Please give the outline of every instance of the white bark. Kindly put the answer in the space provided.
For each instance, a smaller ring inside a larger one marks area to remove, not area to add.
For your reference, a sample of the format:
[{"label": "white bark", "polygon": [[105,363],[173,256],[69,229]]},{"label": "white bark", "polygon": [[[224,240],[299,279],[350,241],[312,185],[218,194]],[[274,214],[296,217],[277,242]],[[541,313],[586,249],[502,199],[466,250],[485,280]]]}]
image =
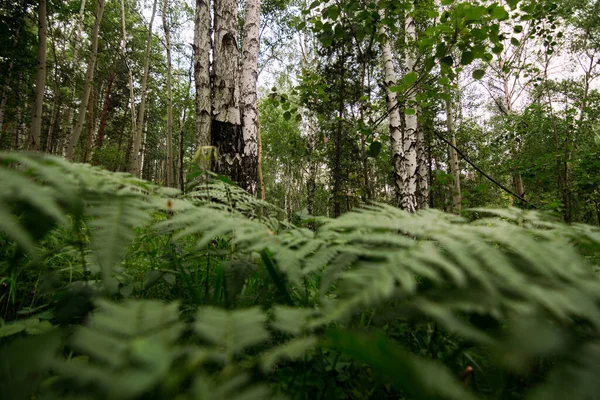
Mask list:
[{"label": "white bark", "polygon": [[[86,0],[82,0],[78,18],[74,27],[73,48],[73,58],[71,61],[71,67],[75,72],[75,69],[78,64],[80,38],[81,36],[81,29],[84,23],[84,19]],[[67,140],[71,137],[74,126],[73,120],[75,111],[73,106],[69,106],[64,131],[63,140]],[[75,98],[77,87],[76,83],[74,83],[71,92],[71,102]]]},{"label": "white bark", "polygon": [[449,146],[450,160],[450,170],[453,177],[453,190],[452,194],[453,204],[453,211],[458,213],[461,209],[462,195],[461,191],[460,176],[458,153],[453,146],[456,146],[456,140],[454,116],[454,112],[452,104],[452,99],[446,99],[446,124],[450,142],[452,146]]},{"label": "white bark", "polygon": [[384,75],[386,90],[387,109],[389,114],[389,124],[391,147],[394,166],[394,179],[396,195],[398,202],[403,191],[402,188],[406,180],[404,173],[402,162],[404,158],[404,151],[401,127],[401,118],[398,103],[397,94],[389,89],[396,85],[396,72],[394,66],[394,59],[389,38],[388,30],[382,25],[380,28],[380,34],[388,37],[382,45],[381,43],[384,68]]},{"label": "white bark", "polygon": [[164,0],[162,12],[163,26],[165,35],[167,58],[167,151],[166,174],[166,186],[170,187],[174,187],[173,176],[173,113],[172,78],[172,66],[171,49],[170,28],[168,20],[168,0]]},{"label": "white bark", "polygon": [[67,138],[66,153],[66,157],[69,161],[73,161],[74,155],[74,149],[80,137],[84,125],[86,112],[90,95],[91,87],[94,77],[95,65],[97,58],[98,42],[99,30],[104,8],[105,0],[97,0],[96,7],[96,15],[91,37],[91,52],[88,64],[84,89],[79,108],[77,122],[71,135]]},{"label": "white bark", "polygon": [[146,45],[144,63],[144,70],[141,85],[141,97],[134,135],[132,155],[130,169],[130,173],[135,176],[139,176],[142,163],[141,144],[142,146],[143,131],[145,119],[145,109],[147,93],[147,89],[150,66],[150,53],[153,39],[152,32],[155,15],[156,14],[157,0],[154,0],[150,22],[149,23],[147,41]]},{"label": "white bark", "polygon": [[39,150],[40,146],[41,129],[46,76],[46,61],[47,39],[46,0],[39,0],[38,11],[38,48],[37,65],[36,82],[35,97],[30,132],[30,149],[35,150]]},{"label": "white bark", "polygon": [[196,0],[196,10],[194,34],[194,75],[196,94],[195,100],[196,112],[196,142],[198,147],[211,146],[211,95],[210,72],[211,29],[210,22],[210,15],[209,0]]},{"label": "white bark", "polygon": [[[404,180],[400,186],[400,192],[399,207],[407,211],[414,212],[418,208],[417,201],[417,182],[418,178],[417,159],[417,131],[418,127],[417,112],[410,115],[405,114],[405,119],[403,137],[403,142],[404,156],[402,159],[402,176]],[[405,35],[406,49],[405,56],[407,72],[415,72],[416,56],[413,49],[417,38],[414,19],[407,14],[405,25]],[[406,98],[405,107],[417,110],[416,101],[416,90],[411,90]]]},{"label": "white bark", "polygon": [[122,33],[121,50],[126,64],[128,69],[128,80],[130,96],[129,103],[131,118],[131,131],[133,136],[137,130],[136,125],[137,116],[135,105],[135,96],[134,89],[133,76],[132,71],[127,62],[127,40],[126,21],[125,0],[121,0],[122,22]]},{"label": "white bark", "polygon": [[258,118],[258,101],[256,87],[258,75],[259,32],[260,22],[260,0],[246,0],[246,10],[244,28],[244,37],[242,51],[241,82],[242,126],[244,145],[243,166],[246,177],[246,188],[251,194],[256,194],[257,186],[257,148]]},{"label": "white bark", "polygon": [[213,98],[214,110],[214,119],[220,122],[235,125],[240,125],[240,110],[239,105],[240,101],[239,84],[239,52],[237,40],[238,36],[238,17],[237,13],[238,7],[236,0],[215,0],[214,60],[213,64],[214,76],[214,94]]}]

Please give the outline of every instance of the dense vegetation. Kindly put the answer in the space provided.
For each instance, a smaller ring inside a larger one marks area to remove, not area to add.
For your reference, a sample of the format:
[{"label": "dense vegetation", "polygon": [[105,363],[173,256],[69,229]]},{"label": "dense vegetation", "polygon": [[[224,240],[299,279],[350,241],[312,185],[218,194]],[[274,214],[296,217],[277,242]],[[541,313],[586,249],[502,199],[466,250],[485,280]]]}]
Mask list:
[{"label": "dense vegetation", "polygon": [[512,399],[597,399],[600,392],[600,100],[600,0],[572,0],[373,0],[9,0],[0,2],[0,398],[13,399]]},{"label": "dense vegetation", "polygon": [[473,209],[462,217],[433,210],[412,214],[380,203],[356,209],[336,219],[311,218],[294,225],[280,217],[284,211],[256,199],[219,176],[201,174],[202,181],[184,194],[84,164],[72,164],[55,157],[4,153],[0,173],[3,185],[0,201],[2,307],[0,385],[4,398],[109,398],[116,399],[165,398],[261,399],[274,397],[330,399],[391,398],[594,398],[599,388],[596,376],[600,366],[600,284],[595,267],[600,249],[600,230],[584,225],[567,225],[534,211],[514,209]]}]

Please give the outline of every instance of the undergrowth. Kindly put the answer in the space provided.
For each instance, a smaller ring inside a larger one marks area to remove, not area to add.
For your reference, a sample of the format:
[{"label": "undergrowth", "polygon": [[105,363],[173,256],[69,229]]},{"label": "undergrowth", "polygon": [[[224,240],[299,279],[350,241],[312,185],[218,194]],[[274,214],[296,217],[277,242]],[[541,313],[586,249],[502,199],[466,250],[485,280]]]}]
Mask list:
[{"label": "undergrowth", "polygon": [[58,158],[5,152],[0,157],[0,394],[7,399],[428,399],[524,398],[529,399],[594,399],[600,391],[600,283],[597,271],[600,230],[587,225],[566,225],[540,212],[515,209],[475,209],[458,216],[431,210],[410,214],[383,204],[371,204],[335,219],[311,218],[296,226],[280,218],[282,210],[256,199],[217,176],[203,180],[185,193],[152,185],[125,174],[111,173],[89,165],[71,164]]}]

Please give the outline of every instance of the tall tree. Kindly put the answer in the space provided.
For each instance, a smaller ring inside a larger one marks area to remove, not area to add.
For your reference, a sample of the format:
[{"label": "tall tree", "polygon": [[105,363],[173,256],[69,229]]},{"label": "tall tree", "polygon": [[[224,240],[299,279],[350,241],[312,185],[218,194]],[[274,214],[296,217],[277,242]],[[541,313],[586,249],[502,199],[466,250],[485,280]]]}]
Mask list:
[{"label": "tall tree", "polygon": [[244,148],[242,166],[244,179],[243,180],[244,186],[251,194],[256,194],[257,188],[257,169],[258,163],[257,140],[259,122],[258,117],[258,100],[256,87],[258,75],[259,34],[260,20],[260,0],[246,0],[246,7],[243,36],[241,75],[242,132],[243,132]]},{"label": "tall tree", "polygon": [[71,161],[74,159],[74,149],[79,139],[84,125],[86,112],[89,100],[94,77],[95,65],[97,59],[99,31],[105,4],[105,0],[97,0],[96,5],[96,14],[91,36],[91,51],[88,63],[85,84],[78,112],[77,122],[71,135],[67,137],[66,150],[66,158]]},{"label": "tall tree", "polygon": [[[417,194],[418,173],[417,156],[417,132],[418,128],[416,91],[412,88],[406,96],[405,105],[405,118],[403,126],[403,156],[401,160],[401,165],[403,182],[399,186],[399,207],[412,213],[418,209]],[[417,56],[415,49],[417,38],[415,21],[411,13],[413,10],[414,5],[411,4],[411,9],[407,11],[405,22],[405,63],[407,74],[416,74]]]},{"label": "tall tree", "polygon": [[38,7],[38,46],[37,67],[36,80],[35,99],[33,107],[33,111],[30,132],[30,143],[29,148],[33,150],[39,150],[40,144],[42,121],[43,106],[45,90],[46,74],[47,28],[47,7],[46,0],[39,0]]},{"label": "tall tree", "polygon": [[195,88],[196,126],[196,143],[198,147],[211,146],[211,131],[212,99],[210,73],[210,53],[212,48],[211,35],[211,17],[209,0],[196,0],[196,6],[194,30],[194,76]]},{"label": "tall tree", "polygon": [[144,60],[144,65],[140,95],[140,103],[137,116],[136,129],[133,135],[133,145],[131,162],[130,167],[130,172],[135,176],[139,176],[141,171],[142,155],[142,142],[145,119],[145,112],[147,97],[148,82],[150,70],[150,60],[153,37],[153,26],[156,13],[157,5],[158,0],[154,0],[152,10],[150,21],[148,27],[148,32]]},{"label": "tall tree", "polygon": [[169,0],[164,0],[163,4],[162,13],[163,27],[165,35],[165,41],[167,56],[167,154],[166,177],[166,185],[170,187],[174,187],[173,166],[174,168],[173,157],[173,105],[172,82],[172,66],[171,43],[171,35],[169,21],[169,13],[168,6]]},{"label": "tall tree", "polygon": [[235,181],[242,183],[243,178],[241,165],[244,152],[244,142],[242,134],[240,112],[240,77],[239,68],[240,54],[238,45],[239,31],[238,17],[237,13],[238,5],[236,0],[215,0],[215,18],[213,69],[214,76],[213,93],[213,110],[211,132],[212,142],[218,151],[218,171],[229,176]]}]

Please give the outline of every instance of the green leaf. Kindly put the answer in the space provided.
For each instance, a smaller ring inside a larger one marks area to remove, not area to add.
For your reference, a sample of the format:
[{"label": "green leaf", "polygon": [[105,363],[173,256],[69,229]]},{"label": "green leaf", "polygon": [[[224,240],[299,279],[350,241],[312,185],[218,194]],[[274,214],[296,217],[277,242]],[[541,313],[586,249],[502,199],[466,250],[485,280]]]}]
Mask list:
[{"label": "green leaf", "polygon": [[441,5],[447,6],[452,4],[454,0],[441,0]]},{"label": "green leaf", "polygon": [[514,46],[519,46],[520,44],[519,40],[513,37],[510,40],[511,44]]},{"label": "green leaf", "polygon": [[461,59],[460,61],[461,65],[468,65],[472,63],[475,57],[473,52],[469,51],[464,51],[461,55]]},{"label": "green leaf", "polygon": [[366,363],[389,381],[396,389],[407,393],[411,398],[422,399],[444,398],[449,399],[475,400],[477,398],[462,386],[452,373],[440,364],[419,358],[407,352],[392,341],[386,338],[381,334],[372,335],[332,330],[327,334],[332,347],[361,363]]},{"label": "green leaf", "polygon": [[509,18],[509,15],[505,8],[499,5],[494,5],[490,11],[490,13],[493,18],[501,21]]},{"label": "green leaf", "polygon": [[376,158],[379,154],[381,151],[382,145],[380,142],[374,141],[369,146],[369,148],[367,152],[367,156],[372,158]]},{"label": "green leaf", "polygon": [[333,5],[328,8],[328,16],[331,20],[336,21],[340,14],[340,11],[337,5]]},{"label": "green leaf", "polygon": [[416,110],[413,108],[405,108],[404,110],[404,114],[409,115],[414,115],[416,114]]},{"label": "green leaf", "polygon": [[472,77],[477,80],[479,80],[483,78],[485,74],[485,70],[481,69],[477,69],[472,72]]},{"label": "green leaf", "polygon": [[403,78],[403,82],[408,85],[412,85],[413,83],[417,82],[418,78],[418,74],[415,72],[414,71],[407,73]]}]

